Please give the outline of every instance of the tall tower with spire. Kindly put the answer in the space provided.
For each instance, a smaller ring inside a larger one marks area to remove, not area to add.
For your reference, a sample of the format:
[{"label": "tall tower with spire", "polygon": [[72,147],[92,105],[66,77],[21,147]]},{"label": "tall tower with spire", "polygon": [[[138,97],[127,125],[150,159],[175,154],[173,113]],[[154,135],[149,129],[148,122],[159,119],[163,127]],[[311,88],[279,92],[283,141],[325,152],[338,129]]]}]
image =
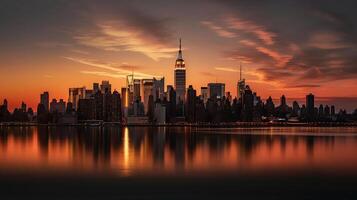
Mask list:
[{"label": "tall tower with spire", "polygon": [[242,79],[242,66],[240,63],[240,69],[239,71],[240,75],[239,80],[237,84],[237,96],[238,100],[240,98],[242,98],[245,88],[245,79]]},{"label": "tall tower with spire", "polygon": [[179,40],[179,49],[177,58],[175,63],[174,76],[174,84],[176,92],[176,102],[178,103],[185,100],[186,86],[186,71],[185,64],[182,53],[181,44],[181,37]]}]

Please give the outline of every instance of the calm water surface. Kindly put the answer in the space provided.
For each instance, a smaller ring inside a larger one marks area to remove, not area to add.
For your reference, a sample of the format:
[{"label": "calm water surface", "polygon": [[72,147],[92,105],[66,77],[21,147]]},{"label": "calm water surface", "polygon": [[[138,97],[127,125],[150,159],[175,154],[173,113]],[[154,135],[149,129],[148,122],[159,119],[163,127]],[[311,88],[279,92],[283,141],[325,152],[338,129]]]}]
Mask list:
[{"label": "calm water surface", "polygon": [[28,127],[24,127],[0,128],[0,199],[74,199],[166,199],[265,199],[357,199],[357,128],[280,128],[232,129],[132,127],[128,128],[112,127]]},{"label": "calm water surface", "polygon": [[248,174],[291,173],[316,171],[331,174],[355,174],[357,170],[357,128],[284,128],[230,129],[186,128],[128,127],[130,128],[110,127],[99,128],[95,127],[28,127],[24,128],[14,127],[8,128],[1,128],[0,137],[0,172],[4,174],[17,174],[36,173],[46,175],[62,173],[64,175],[107,176],[154,176],[158,175],[173,176],[188,176],[192,175],[209,176],[224,174]]}]

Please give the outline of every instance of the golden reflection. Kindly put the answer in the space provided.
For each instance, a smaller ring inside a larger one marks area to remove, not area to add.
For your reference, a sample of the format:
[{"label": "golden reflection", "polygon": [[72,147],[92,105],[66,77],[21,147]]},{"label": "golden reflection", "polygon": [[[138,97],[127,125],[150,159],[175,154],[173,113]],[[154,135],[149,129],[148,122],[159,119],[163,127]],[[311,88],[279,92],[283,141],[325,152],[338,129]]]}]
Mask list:
[{"label": "golden reflection", "polygon": [[129,132],[128,127],[125,127],[124,130],[123,146],[123,150],[124,162],[123,175],[129,175],[130,165],[130,157],[129,142]]},{"label": "golden reflection", "polygon": [[[51,171],[59,171],[75,173],[114,173],[123,176],[130,176],[139,173],[158,174],[156,173],[195,172],[205,173],[218,171],[235,173],[239,172],[250,173],[270,169],[287,171],[296,169],[301,170],[309,169],[313,163],[318,168],[329,170],[348,170],[357,167],[357,158],[355,154],[357,147],[356,135],[350,135],[357,133],[357,129],[344,128],[315,130],[294,128],[274,129],[257,129],[253,130],[241,129],[220,129],[208,130],[181,128],[152,128],[145,127],[103,128],[52,128],[38,127],[29,129],[22,129],[18,128],[4,129],[0,128],[0,172],[5,170],[35,170],[40,172]],[[305,135],[313,130],[315,134]],[[348,132],[349,134],[339,134]]]}]

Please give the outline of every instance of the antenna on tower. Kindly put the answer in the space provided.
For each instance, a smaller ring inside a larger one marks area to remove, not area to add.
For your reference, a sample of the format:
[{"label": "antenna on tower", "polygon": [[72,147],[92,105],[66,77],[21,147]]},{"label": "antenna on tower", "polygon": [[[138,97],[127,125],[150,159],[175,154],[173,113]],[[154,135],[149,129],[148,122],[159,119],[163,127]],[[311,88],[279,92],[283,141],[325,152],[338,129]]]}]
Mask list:
[{"label": "antenna on tower", "polygon": [[242,80],[242,66],[240,62],[240,80]]},{"label": "antenna on tower", "polygon": [[179,38],[179,49],[181,52],[181,38]]}]

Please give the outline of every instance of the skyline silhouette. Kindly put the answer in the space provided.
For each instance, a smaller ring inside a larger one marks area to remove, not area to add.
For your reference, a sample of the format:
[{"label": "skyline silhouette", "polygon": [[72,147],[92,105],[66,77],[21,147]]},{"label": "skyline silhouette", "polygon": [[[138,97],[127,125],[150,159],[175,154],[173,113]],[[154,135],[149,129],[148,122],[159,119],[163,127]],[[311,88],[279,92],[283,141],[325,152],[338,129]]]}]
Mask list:
[{"label": "skyline silhouette", "polygon": [[[277,100],[283,94],[294,99],[302,98],[310,92],[325,102],[327,98],[340,109],[342,104],[351,104],[357,101],[355,59],[356,43],[353,38],[356,32],[354,1],[345,1],[341,3],[334,1],[274,1],[258,2],[214,1],[182,3],[161,1],[148,2],[136,1],[108,1],[104,4],[99,1],[44,1],[38,0],[34,2],[22,1],[18,2],[4,1],[0,11],[0,18],[3,22],[0,28],[1,76],[0,84],[7,87],[0,87],[0,100],[7,98],[11,109],[18,107],[23,100],[31,107],[36,107],[39,92],[48,91],[57,99],[67,99],[67,88],[73,87],[90,86],[93,81],[109,80],[118,91],[125,84],[126,76],[134,71],[140,77],[165,76],[166,85],[174,85],[174,77],[172,72],[176,55],[178,38],[183,37],[185,55],[187,83],[196,89],[210,82],[225,82],[227,91],[234,93],[239,75],[239,64],[243,64],[243,75],[249,81],[249,85],[265,100],[270,96]],[[352,106],[345,109],[353,110]]]}]

